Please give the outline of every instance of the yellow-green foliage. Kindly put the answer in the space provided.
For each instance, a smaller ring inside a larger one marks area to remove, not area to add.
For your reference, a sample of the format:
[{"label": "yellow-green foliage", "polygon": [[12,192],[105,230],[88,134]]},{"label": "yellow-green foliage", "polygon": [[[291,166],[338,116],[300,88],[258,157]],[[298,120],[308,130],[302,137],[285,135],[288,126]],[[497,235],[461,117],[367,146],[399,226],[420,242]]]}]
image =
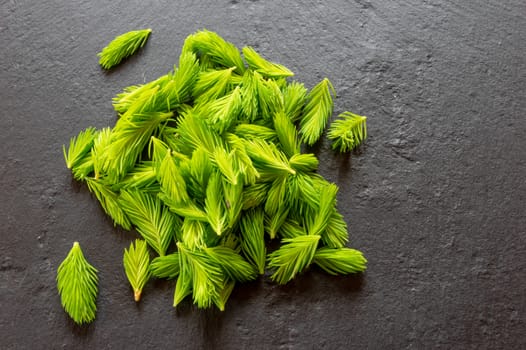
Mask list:
[{"label": "yellow-green foliage", "polygon": [[[347,224],[337,208],[336,197],[339,188],[316,173],[319,161],[314,154],[301,151],[319,140],[333,111],[334,88],[326,77],[309,91],[303,84],[291,79],[293,73],[283,65],[266,60],[250,46],[241,51],[215,33],[203,30],[189,36],[184,43],[178,68],[150,82],[125,88],[112,101],[120,118],[112,129],[87,129],[71,140],[69,149],[64,148],[66,163],[77,179],[85,182],[115,223],[126,229],[134,227],[144,240],[138,240],[125,251],[124,266],[137,300],[149,277],[176,279],[174,306],[190,295],[197,306],[205,308],[215,304],[222,311],[235,283],[250,281],[270,268],[274,282],[285,284],[315,263],[332,275],[364,271],[366,260],[359,252],[346,247],[348,240]],[[352,149],[365,139],[365,118],[343,113],[342,120],[334,123],[328,134],[335,142],[334,147],[344,151]],[[280,247],[267,255],[266,244],[269,239],[281,240]]]}]

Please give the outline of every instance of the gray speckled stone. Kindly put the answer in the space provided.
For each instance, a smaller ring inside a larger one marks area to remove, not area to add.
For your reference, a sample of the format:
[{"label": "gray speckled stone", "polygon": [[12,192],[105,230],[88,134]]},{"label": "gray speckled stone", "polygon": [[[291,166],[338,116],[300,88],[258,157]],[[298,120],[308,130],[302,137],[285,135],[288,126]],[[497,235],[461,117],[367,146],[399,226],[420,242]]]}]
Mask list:
[{"label": "gray speckled stone", "polygon": [[[515,349],[526,348],[526,96],[526,2],[521,0],[405,1],[240,1],[47,1],[8,0],[0,2],[0,129],[3,157],[0,167],[0,307],[0,349],[147,349],[151,348],[198,349]],[[172,308],[173,282],[151,282],[146,288],[142,302],[136,306],[121,267],[122,251],[134,235],[114,228],[85,187],[73,181],[62,159],[61,145],[87,126],[105,127],[116,122],[110,99],[126,85],[149,81],[173,68],[186,35],[206,26],[239,46],[252,45],[263,55],[296,71],[296,78],[311,87],[327,75],[338,92],[334,112],[349,110],[368,116],[369,137],[363,149],[349,158],[333,154],[326,139],[314,149],[321,160],[320,173],[340,185],[339,206],[350,226],[352,245],[364,251],[370,263],[367,273],[360,277],[332,277],[313,269],[282,288],[263,278],[253,283],[237,286],[224,312],[196,310],[189,300],[176,310]],[[76,327],[62,310],[55,286],[55,270],[75,240],[80,241],[87,258],[101,271],[97,321],[87,327]],[[96,53],[117,34],[147,26],[155,30],[144,50],[108,74],[99,69]]]}]

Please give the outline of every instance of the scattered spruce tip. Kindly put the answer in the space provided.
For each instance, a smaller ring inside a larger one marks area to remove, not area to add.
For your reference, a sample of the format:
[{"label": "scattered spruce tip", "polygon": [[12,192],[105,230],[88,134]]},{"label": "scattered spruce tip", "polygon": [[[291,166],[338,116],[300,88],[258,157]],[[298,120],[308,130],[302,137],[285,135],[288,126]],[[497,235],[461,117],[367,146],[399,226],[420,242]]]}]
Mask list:
[{"label": "scattered spruce tip", "polygon": [[350,151],[360,145],[367,136],[366,119],[368,118],[347,111],[340,114],[331,124],[328,131],[328,138],[333,141],[332,146],[333,149],[337,149],[341,152],[345,152]]},{"label": "scattered spruce tip", "polygon": [[[203,30],[187,36],[178,63],[173,71],[148,83],[126,87],[111,100],[119,118],[113,128],[88,128],[71,139],[69,147],[64,149],[66,164],[77,180],[85,183],[115,224],[127,229],[134,228],[141,237],[124,252],[123,265],[137,302],[149,278],[175,279],[174,307],[189,296],[199,308],[216,307],[223,310],[235,284],[253,280],[269,269],[273,281],[284,285],[314,264],[330,274],[349,274],[365,271],[367,261],[360,251],[347,247],[349,240],[347,223],[337,208],[338,187],[316,172],[319,161],[313,153],[302,153],[303,146],[315,144],[322,135],[332,115],[335,89],[326,77],[309,91],[302,83],[292,80],[293,73],[284,66],[267,60],[250,47],[239,50],[214,32]],[[333,148],[348,152],[362,143],[366,136],[365,118],[346,111],[329,128],[329,137],[334,141]],[[268,253],[266,244],[269,239],[279,240],[281,244],[278,249]]]},{"label": "scattered spruce tip", "polygon": [[74,242],[73,246],[67,256],[60,265],[57,271],[57,288],[61,298],[61,302],[64,309],[73,320],[78,324],[83,324],[92,322],[95,318],[96,314],[96,300],[98,292],[98,280],[97,271],[85,258],[78,242]]},{"label": "scattered spruce tip", "polygon": [[99,59],[99,64],[105,69],[110,69],[122,62],[126,58],[134,54],[139,49],[144,46],[148,38],[152,31],[151,29],[130,31],[118,36],[114,39],[105,47],[102,50],[98,55]]},{"label": "scattered spruce tip", "polygon": [[150,255],[148,249],[147,243],[142,240],[138,239],[131,243],[129,249],[125,249],[123,259],[123,264],[126,275],[134,292],[134,299],[136,302],[140,301],[142,290],[150,276]]}]

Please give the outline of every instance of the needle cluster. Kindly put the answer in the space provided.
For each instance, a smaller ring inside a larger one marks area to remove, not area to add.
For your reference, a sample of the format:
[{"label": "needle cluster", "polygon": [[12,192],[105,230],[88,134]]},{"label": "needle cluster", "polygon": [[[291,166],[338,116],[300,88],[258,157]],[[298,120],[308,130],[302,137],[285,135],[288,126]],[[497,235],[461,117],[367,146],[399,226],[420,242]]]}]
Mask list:
[{"label": "needle cluster", "polygon": [[98,280],[97,271],[85,258],[78,242],[75,242],[67,256],[60,265],[57,271],[57,285],[58,291],[61,297],[61,302],[64,309],[77,324],[89,323],[95,319],[96,311],[96,299],[98,291]]},{"label": "needle cluster", "polygon": [[[69,148],[64,150],[67,165],[78,180],[84,181],[115,224],[127,229],[134,227],[143,239],[135,242],[125,253],[124,266],[137,299],[149,277],[175,279],[174,307],[190,296],[198,307],[207,308],[213,305],[223,310],[235,283],[250,281],[269,270],[273,281],[283,285],[314,264],[331,274],[349,274],[365,270],[366,260],[360,251],[349,249],[347,224],[337,209],[338,187],[317,174],[318,160],[314,154],[301,152],[304,144],[312,145],[320,138],[332,114],[334,89],[327,77],[309,91],[301,82],[289,81],[294,73],[282,65],[267,60],[249,46],[240,50],[215,33],[203,30],[189,36],[184,43],[178,66],[167,74],[145,84],[127,87],[112,100],[119,119],[112,129],[87,129],[71,140]],[[268,252],[266,243],[273,239],[282,243],[275,251]],[[355,128],[354,124],[337,125],[337,129]]]},{"label": "needle cluster", "polygon": [[139,49],[144,46],[152,30],[150,29],[145,29],[132,31],[119,35],[114,39],[98,54],[99,58],[99,64],[105,69],[109,69],[117,65],[126,58],[134,54]]},{"label": "needle cluster", "polygon": [[332,122],[329,128],[328,134],[328,138],[333,141],[332,148],[337,149],[341,152],[348,152],[359,146],[367,136],[366,119],[368,118],[349,112],[344,112],[339,115],[337,119]]}]

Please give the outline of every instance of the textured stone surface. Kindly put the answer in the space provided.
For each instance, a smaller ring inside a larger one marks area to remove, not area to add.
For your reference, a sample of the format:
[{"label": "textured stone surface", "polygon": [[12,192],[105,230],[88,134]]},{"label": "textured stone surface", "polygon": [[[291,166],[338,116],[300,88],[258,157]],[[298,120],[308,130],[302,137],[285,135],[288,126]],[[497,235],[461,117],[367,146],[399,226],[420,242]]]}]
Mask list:
[{"label": "textured stone surface", "polygon": [[[3,156],[0,168],[0,307],[0,347],[4,349],[122,349],[171,348],[182,349],[420,349],[439,348],[526,349],[526,96],[526,4],[523,0],[416,1],[305,1],[301,2],[261,1],[45,1],[8,0],[0,2],[0,131]],[[205,26],[239,46],[252,45],[266,57],[290,67],[309,88],[327,75],[338,92],[334,112],[349,110],[369,116],[369,137],[364,148],[349,158],[333,154],[326,139],[314,150],[321,159],[320,172],[340,186],[339,205],[351,228],[352,246],[363,250],[370,262],[367,273],[360,277],[330,277],[314,269],[282,288],[269,282],[267,277],[236,287],[225,311],[198,311],[188,301],[176,310],[172,308],[173,283],[150,282],[139,305],[134,303],[121,266],[122,251],[134,234],[115,229],[85,187],[73,181],[63,162],[61,146],[86,126],[112,126],[116,120],[109,100],[126,85],[149,81],[168,71],[177,60],[183,40],[190,33]],[[75,240],[79,240],[89,261],[101,271],[97,321],[87,327],[75,327],[62,310],[55,286],[55,270]],[[155,30],[143,51],[109,74],[98,68],[96,53],[117,34],[146,26]]]}]

